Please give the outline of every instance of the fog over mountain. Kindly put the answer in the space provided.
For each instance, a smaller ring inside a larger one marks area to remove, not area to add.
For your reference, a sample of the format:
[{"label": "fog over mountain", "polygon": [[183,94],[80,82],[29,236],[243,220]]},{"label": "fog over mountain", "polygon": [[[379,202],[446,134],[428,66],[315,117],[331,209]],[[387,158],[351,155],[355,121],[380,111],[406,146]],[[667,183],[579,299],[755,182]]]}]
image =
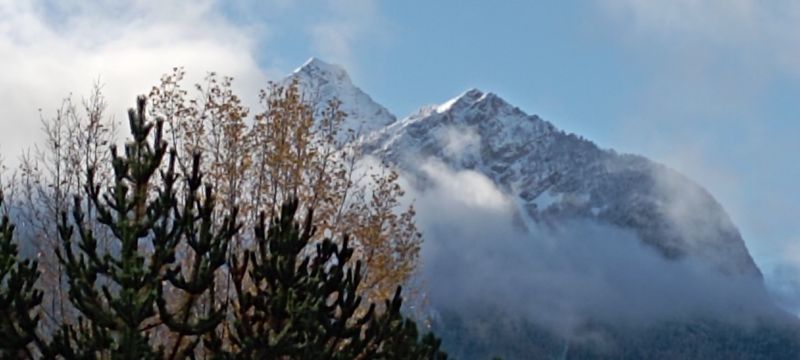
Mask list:
[{"label": "fog over mountain", "polygon": [[431,303],[427,310],[447,349],[460,358],[482,358],[495,354],[510,358],[596,357],[713,358],[797,358],[800,354],[797,319],[775,306],[767,294],[762,277],[734,223],[708,191],[677,172],[645,158],[604,149],[575,134],[567,134],[546,120],[526,113],[492,93],[473,88],[440,105],[428,106],[405,118],[399,119],[351,83],[345,69],[313,58],[286,78],[297,80],[319,112],[334,97],[342,102],[342,109],[351,116],[345,125],[359,132],[357,142],[364,152],[363,167],[389,165],[399,169],[407,192],[406,201],[414,203],[425,239],[421,277]]}]

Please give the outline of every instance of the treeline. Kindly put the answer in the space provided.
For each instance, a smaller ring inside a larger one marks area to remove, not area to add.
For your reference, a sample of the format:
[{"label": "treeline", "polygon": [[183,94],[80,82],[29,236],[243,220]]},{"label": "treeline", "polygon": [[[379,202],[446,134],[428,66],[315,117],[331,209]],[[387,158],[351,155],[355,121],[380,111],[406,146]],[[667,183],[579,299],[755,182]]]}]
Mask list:
[{"label": "treeline", "polygon": [[[67,100],[52,119],[43,120],[46,143],[22,156],[20,167],[1,184],[5,195],[0,235],[0,354],[3,358],[128,359],[184,358],[363,359],[425,359],[446,357],[434,335],[420,336],[416,324],[401,313],[401,286],[413,280],[422,239],[415,226],[413,207],[402,208],[397,174],[389,168],[359,168],[359,150],[351,140],[359,135],[340,128],[345,115],[333,101],[321,112],[304,102],[298,84],[272,85],[261,93],[261,110],[252,117],[231,88],[232,79],[210,74],[191,98],[181,86],[183,71],[177,68],[145,97],[140,97],[128,115],[129,139],[121,149],[116,146],[116,124],[107,117],[105,103],[99,87],[80,107]],[[20,244],[29,252],[20,255]]]},{"label": "treeline", "polygon": [[442,311],[433,328],[450,356],[461,359],[486,359],[492,356],[501,356],[506,359],[725,359],[797,359],[800,355],[800,333],[796,320],[768,317],[743,322],[738,319],[722,319],[698,314],[694,317],[688,317],[632,323],[615,323],[595,321],[587,319],[566,336],[547,326],[505,309],[486,307],[472,309],[468,312]]}]

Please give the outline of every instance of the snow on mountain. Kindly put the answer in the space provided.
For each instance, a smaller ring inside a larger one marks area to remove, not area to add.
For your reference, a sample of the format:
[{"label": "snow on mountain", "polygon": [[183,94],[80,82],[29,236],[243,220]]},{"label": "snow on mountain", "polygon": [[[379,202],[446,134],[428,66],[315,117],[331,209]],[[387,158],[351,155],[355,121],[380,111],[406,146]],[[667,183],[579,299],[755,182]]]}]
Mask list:
[{"label": "snow on mountain", "polygon": [[328,63],[316,58],[311,58],[281,82],[285,84],[294,80],[298,81],[306,100],[314,104],[316,114],[324,111],[330,101],[336,99],[340,101],[340,109],[348,115],[342,129],[354,131],[357,136],[370,133],[396,121],[396,117],[353,84],[347,72],[340,66]]},{"label": "snow on mountain", "polygon": [[576,135],[565,133],[536,115],[529,115],[493,93],[472,89],[440,105],[424,107],[414,114],[399,120],[352,83],[344,68],[312,58],[283,81],[297,78],[317,110],[336,97],[349,116],[346,125],[361,132],[360,142],[366,154],[376,155],[408,172],[417,171],[420,160],[435,158],[454,170],[472,170],[484,175],[515,200],[523,225],[556,222],[560,219],[585,219],[634,231],[644,243],[655,248],[666,258],[675,259],[691,256],[707,262],[727,274],[745,274],[761,278],[760,272],[750,256],[740,234],[723,209],[706,190],[675,171],[640,156],[621,154],[597,147],[594,143]]},{"label": "snow on mountain", "polygon": [[[740,234],[720,204],[705,189],[677,172],[641,156],[615,153],[574,134],[567,134],[536,115],[529,115],[494,94],[473,88],[440,105],[426,106],[400,121],[351,83],[345,70],[313,58],[286,79],[297,78],[318,112],[335,97],[350,117],[346,125],[362,131],[355,143],[365,155],[377,157],[399,168],[420,216],[417,220],[425,235],[423,274],[431,306],[429,314],[446,349],[458,358],[529,358],[533,354],[548,358],[608,358],[642,358],[666,348],[666,358],[797,358],[800,350],[797,345],[800,328],[794,317],[785,317],[766,295],[760,271],[751,257]],[[724,348],[736,356],[718,352]]]},{"label": "snow on mountain", "polygon": [[677,172],[639,156],[618,154],[611,150],[600,149],[594,143],[573,134],[567,134],[535,115],[529,115],[494,94],[472,89],[439,106],[426,108],[369,136],[365,149],[404,168],[424,158],[437,158],[455,170],[466,169],[479,171],[517,200],[520,213],[537,223],[565,219],[583,218],[632,230],[637,233],[643,242],[656,248],[667,258],[680,258],[687,255],[698,257],[729,274],[749,274],[761,277],[760,273],[749,254],[738,231],[716,200],[702,188]]}]

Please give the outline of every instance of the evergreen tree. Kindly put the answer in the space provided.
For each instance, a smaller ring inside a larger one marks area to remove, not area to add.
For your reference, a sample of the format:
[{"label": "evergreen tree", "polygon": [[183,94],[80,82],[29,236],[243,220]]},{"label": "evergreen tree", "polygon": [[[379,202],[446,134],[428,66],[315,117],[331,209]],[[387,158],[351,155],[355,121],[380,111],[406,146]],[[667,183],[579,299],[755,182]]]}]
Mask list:
[{"label": "evergreen tree", "polygon": [[[34,353],[31,348],[31,344],[41,344],[36,332],[39,321],[39,306],[42,300],[42,292],[33,288],[39,276],[37,261],[20,260],[17,246],[13,239],[14,225],[10,223],[8,216],[4,215],[0,221],[0,357],[5,358],[13,357],[24,358],[32,358]],[[0,207],[3,207],[3,195],[0,191]]]},{"label": "evergreen tree", "polygon": [[[152,89],[149,98],[152,104],[150,113],[165,118],[165,132],[184,155],[179,155],[179,163],[188,163],[187,156],[201,150],[204,158],[202,170],[219,195],[218,207],[223,209],[235,206],[241,209],[238,221],[250,228],[258,222],[260,212],[267,211],[269,216],[292,196],[298,198],[302,207],[314,209],[316,226],[319,230],[312,243],[322,241],[323,233],[352,233],[353,259],[362,261],[367,271],[363,277],[359,295],[371,302],[379,302],[392,295],[398,285],[408,284],[413,277],[418,264],[422,238],[416,226],[413,206],[405,207],[400,201],[403,195],[398,174],[389,167],[368,167],[359,161],[363,155],[357,144],[357,130],[344,127],[347,115],[339,101],[332,101],[318,111],[308,100],[314,95],[304,92],[299,82],[295,80],[285,84],[271,84],[259,93],[260,107],[252,111],[244,105],[232,87],[233,79],[211,73],[203,84],[196,85],[195,97],[181,87],[184,71],[178,68],[163,77],[161,83]],[[252,249],[252,232],[243,232],[234,243],[234,253],[240,247]]]},{"label": "evergreen tree", "polygon": [[[6,356],[78,359],[182,359],[186,358],[345,359],[445,359],[438,340],[431,333],[421,338],[414,322],[402,315],[400,287],[382,308],[362,305],[362,279],[366,272],[347,235],[339,242],[317,236],[310,207],[306,217],[296,217],[299,207],[297,197],[290,197],[267,227],[264,213],[255,221],[254,248],[231,254],[231,241],[239,231],[236,206],[220,206],[211,187],[204,182],[200,153],[196,152],[179,167],[179,153],[167,151],[162,122],[146,120],[145,97],[139,97],[136,108],[129,111],[131,138],[121,155],[113,145],[110,149],[111,177],[99,176],[96,167],[87,164],[82,196],[75,196],[68,212],[63,210],[57,225],[60,243],[52,247],[65,273],[68,290],[64,323],[45,340],[36,335],[42,293],[33,287],[38,275],[36,262],[18,260],[17,248],[12,242],[13,227],[5,217],[0,224],[1,309],[0,355]],[[234,297],[219,297],[225,274],[228,265]]]},{"label": "evergreen tree", "polygon": [[362,278],[361,261],[351,264],[353,253],[347,235],[343,239],[341,247],[328,238],[316,244],[316,253],[313,257],[302,255],[315,233],[311,210],[305,218],[302,226],[294,220],[299,204],[295,198],[282,205],[279,216],[272,219],[269,229],[265,229],[264,214],[255,228],[256,251],[246,251],[242,262],[233,265],[233,278],[239,301],[235,312],[236,320],[230,335],[236,358],[256,359],[445,359],[446,355],[438,350],[440,342],[430,334],[420,341],[415,323],[403,317],[400,311],[402,302],[399,286],[392,301],[386,301],[385,309],[378,311],[373,303],[365,312],[361,305],[362,298],[358,293]]},{"label": "evergreen tree", "polygon": [[[65,324],[55,338],[50,350],[67,358],[101,358],[124,359],[185,358],[194,355],[201,340],[215,341],[211,335],[224,316],[224,307],[213,302],[214,276],[224,263],[229,240],[239,230],[234,221],[235,213],[220,222],[213,219],[214,197],[209,187],[199,194],[202,181],[199,169],[199,156],[195,155],[191,173],[185,175],[185,197],[179,202],[176,192],[175,152],[170,153],[166,170],[162,163],[167,154],[167,145],[162,138],[162,123],[145,121],[145,98],[139,97],[136,110],[129,110],[129,121],[132,139],[126,146],[122,157],[111,147],[114,181],[105,192],[95,181],[91,168],[85,188],[86,203],[76,196],[72,210],[72,221],[64,212],[59,228],[63,251],[58,254],[68,276],[69,299],[80,315],[76,325]],[[92,227],[93,221],[107,227],[113,235],[110,251],[100,249]],[[199,306],[202,297],[209,299]],[[156,173],[160,173],[160,181],[156,181]]]}]

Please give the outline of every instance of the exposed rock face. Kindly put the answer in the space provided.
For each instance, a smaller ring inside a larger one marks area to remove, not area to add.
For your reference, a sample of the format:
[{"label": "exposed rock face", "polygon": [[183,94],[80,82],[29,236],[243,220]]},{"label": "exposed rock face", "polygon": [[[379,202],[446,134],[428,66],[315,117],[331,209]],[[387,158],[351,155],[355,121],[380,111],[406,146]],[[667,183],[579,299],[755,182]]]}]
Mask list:
[{"label": "exposed rock face", "polygon": [[[344,126],[359,134],[354,143],[364,152],[399,168],[423,196],[442,179],[432,179],[424,164],[432,160],[454,173],[479,174],[510,206],[508,226],[525,236],[485,240],[490,246],[467,253],[475,244],[465,244],[459,236],[477,226],[459,232],[447,226],[465,227],[462,220],[444,226],[446,230],[426,235],[427,246],[444,244],[444,255],[428,257],[423,267],[439,271],[425,280],[445,286],[430,293],[434,323],[446,349],[460,358],[486,358],[496,355],[511,358],[796,358],[800,355],[800,326],[795,319],[776,309],[766,295],[760,274],[739,232],[722,207],[705,189],[677,172],[641,156],[615,153],[574,134],[567,134],[541,118],[527,114],[496,95],[472,89],[441,105],[424,107],[400,121],[352,83],[344,69],[313,58],[283,81],[297,80],[318,114],[332,99],[338,99],[349,118]],[[547,255],[537,255],[542,264],[531,263],[524,253],[534,244],[511,244],[516,240],[537,242],[536,229],[569,227],[575,224],[586,224],[552,262],[563,267],[549,268]],[[572,263],[588,260],[600,268],[577,266],[579,271],[569,274]],[[594,228],[620,235],[607,238],[596,235]],[[640,260],[625,262],[625,254],[644,255]],[[475,259],[502,264],[478,267]],[[638,272],[637,276],[620,276],[620,272]],[[432,216],[427,223],[441,221],[443,217]],[[613,314],[631,315],[623,322]],[[567,320],[572,321],[566,330],[558,327]],[[633,251],[619,243],[637,245]],[[581,247],[581,256],[569,251]],[[487,247],[494,257],[484,257]]]},{"label": "exposed rock face", "polygon": [[515,199],[518,206],[520,226],[556,221],[561,218],[586,218],[636,231],[643,242],[658,249],[667,258],[694,256],[708,262],[727,274],[762,275],[750,256],[740,234],[718,202],[704,189],[675,171],[640,156],[623,154],[599,148],[592,142],[574,134],[567,134],[536,115],[529,115],[494,94],[472,89],[441,105],[424,107],[414,114],[400,120],[356,86],[342,67],[312,58],[287,77],[284,82],[297,80],[307,100],[315,106],[316,112],[322,112],[330,101],[337,99],[348,116],[343,128],[355,131],[366,154],[375,155],[412,173],[419,159],[436,158],[455,170],[468,169],[482,173]]},{"label": "exposed rock face", "polygon": [[667,258],[695,256],[713,264],[725,273],[760,276],[760,272],[752,260],[738,231],[716,200],[701,187],[674,171],[640,156],[618,154],[611,150],[600,149],[593,143],[573,134],[567,134],[537,116],[528,115],[494,94],[472,89],[440,106],[426,108],[371,135],[365,143],[365,150],[409,170],[417,159],[433,157],[456,169],[471,169],[486,175],[499,187],[516,199],[524,223],[554,221],[566,217],[582,217],[634,230],[646,244],[656,247]]}]

